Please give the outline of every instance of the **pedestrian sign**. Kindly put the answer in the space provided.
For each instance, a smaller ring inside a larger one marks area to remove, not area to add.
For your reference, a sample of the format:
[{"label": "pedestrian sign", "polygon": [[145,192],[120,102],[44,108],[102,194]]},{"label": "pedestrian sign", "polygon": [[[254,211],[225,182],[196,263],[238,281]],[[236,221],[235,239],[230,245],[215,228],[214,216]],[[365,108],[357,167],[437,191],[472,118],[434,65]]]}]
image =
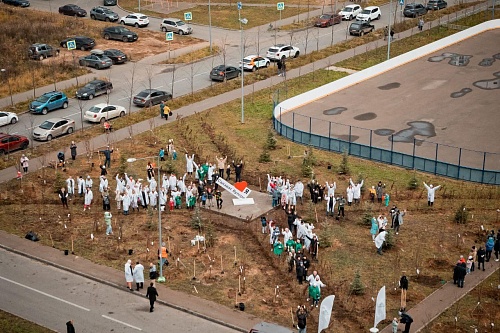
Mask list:
[{"label": "pedestrian sign", "polygon": [[75,40],[69,40],[71,41],[67,41],[66,44],[68,50],[75,50],[76,48],[76,44]]},{"label": "pedestrian sign", "polygon": [[237,9],[240,10],[242,9],[242,2],[238,2],[237,5]]},{"label": "pedestrian sign", "polygon": [[173,33],[174,32],[166,32],[166,41],[173,41],[174,38]]},{"label": "pedestrian sign", "polygon": [[404,0],[399,0],[400,7],[401,6],[405,5],[404,4]]},{"label": "pedestrian sign", "polygon": [[187,21],[191,21],[192,19],[192,12],[187,12],[185,13],[184,14],[184,20]]},{"label": "pedestrian sign", "polygon": [[280,11],[284,10],[285,5],[284,2],[278,2],[277,5],[277,10]]}]

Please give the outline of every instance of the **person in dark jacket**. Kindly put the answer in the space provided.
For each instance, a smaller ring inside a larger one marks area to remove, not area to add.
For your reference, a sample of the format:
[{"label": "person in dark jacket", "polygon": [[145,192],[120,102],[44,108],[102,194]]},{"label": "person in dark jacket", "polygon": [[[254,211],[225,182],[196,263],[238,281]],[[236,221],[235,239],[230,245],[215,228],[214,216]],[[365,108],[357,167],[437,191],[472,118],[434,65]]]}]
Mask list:
[{"label": "person in dark jacket", "polygon": [[304,274],[304,280],[306,280],[308,274],[308,270],[310,266],[311,263],[309,259],[304,255],[303,257],[304,269],[305,267]]},{"label": "person in dark jacket", "polygon": [[312,260],[314,261],[317,261],[317,259],[316,259],[319,242],[318,241],[317,235],[313,234],[313,236],[312,238],[307,235],[304,236],[310,240],[310,243],[309,252],[312,256]]},{"label": "person in dark jacket", "polygon": [[297,320],[298,321],[297,324],[298,332],[301,333],[305,333],[306,331],[307,324],[306,319],[308,315],[305,305],[301,305],[303,306],[299,306],[296,312]]},{"label": "person in dark jacket", "polygon": [[71,154],[72,160],[75,160],[77,155],[77,146],[74,141],[72,141],[70,147]]},{"label": "person in dark jacket", "polygon": [[484,272],[485,270],[485,263],[486,251],[481,247],[480,247],[477,253],[478,270],[480,270],[482,264],[483,270]]},{"label": "person in dark jacket", "polygon": [[150,304],[150,312],[153,312],[154,310],[154,304],[156,300],[157,296],[159,296],[153,282],[151,282],[150,285],[147,290],[146,297],[149,298]]},{"label": "person in dark jacket", "polygon": [[305,269],[304,264],[302,260],[296,260],[296,274],[297,280],[299,284],[302,284],[304,277],[305,273]]},{"label": "person in dark jacket", "polygon": [[294,235],[294,229],[295,225],[293,224],[296,218],[295,213],[290,210],[290,208],[287,212],[287,218],[288,228]]},{"label": "person in dark jacket", "polygon": [[459,270],[460,262],[457,262],[457,263],[454,268],[453,273],[453,278],[454,284],[458,284],[459,274]]},{"label": "person in dark jacket", "polygon": [[105,160],[104,165],[105,166],[108,168],[110,168],[111,155],[113,152],[114,151],[112,147],[111,150],[109,144],[106,149],[99,151],[105,156]]},{"label": "person in dark jacket", "polygon": [[71,320],[66,323],[67,329],[67,333],[75,333],[75,329],[73,324],[73,320]]},{"label": "person in dark jacket", "polygon": [[413,319],[410,315],[405,312],[400,312],[400,323],[401,323],[405,324],[405,328],[403,332],[404,333],[410,333],[410,332],[411,323],[413,323]]},{"label": "person in dark jacket", "polygon": [[495,261],[497,261],[497,263],[500,259],[499,260],[500,248],[500,229],[499,232],[497,235],[497,237],[494,245]]},{"label": "person in dark jacket", "polygon": [[466,263],[460,262],[462,263],[457,264],[457,283],[459,288],[463,288],[464,286],[464,282],[466,274]]},{"label": "person in dark jacket", "polygon": [[235,182],[241,182],[241,174],[243,166],[243,162],[241,159],[240,162],[237,164],[236,165],[233,159],[232,163],[234,168],[235,174]]}]

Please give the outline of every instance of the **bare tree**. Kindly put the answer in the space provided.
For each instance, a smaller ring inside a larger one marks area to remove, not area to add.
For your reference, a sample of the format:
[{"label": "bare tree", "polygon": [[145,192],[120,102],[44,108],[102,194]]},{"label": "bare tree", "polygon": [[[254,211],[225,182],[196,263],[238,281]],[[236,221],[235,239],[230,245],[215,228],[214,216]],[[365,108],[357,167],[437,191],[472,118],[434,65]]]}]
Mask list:
[{"label": "bare tree", "polygon": [[80,111],[81,130],[83,134],[84,128],[84,112],[87,102],[82,99],[78,98],[76,99],[77,101],[78,107]]},{"label": "bare tree", "polygon": [[[28,112],[29,127],[26,127],[26,124],[25,126],[26,130],[29,134],[30,138],[33,138],[34,126],[35,121],[35,117],[32,112]],[[34,148],[34,140],[30,140],[30,145],[32,152]]]},{"label": "bare tree", "polygon": [[174,95],[174,89],[175,77],[176,69],[176,65],[174,64],[172,68],[172,72],[171,89],[171,93],[173,97]]},{"label": "bare tree", "polygon": [[126,79],[130,89],[129,92],[129,101],[128,114],[130,114],[132,106],[133,100],[134,88],[135,78],[135,74],[136,70],[137,62],[134,62],[131,73],[131,77],[129,81],[129,79]]},{"label": "bare tree", "polygon": [[228,37],[226,34],[221,40],[220,54],[218,55],[221,57],[224,67],[226,64],[226,63],[228,52]]},{"label": "bare tree", "polygon": [[[147,79],[148,89],[151,90],[152,88],[152,81],[154,76],[153,71],[153,70],[152,66],[149,66],[146,70]],[[151,100],[148,105],[150,112],[152,108],[152,105]]]}]

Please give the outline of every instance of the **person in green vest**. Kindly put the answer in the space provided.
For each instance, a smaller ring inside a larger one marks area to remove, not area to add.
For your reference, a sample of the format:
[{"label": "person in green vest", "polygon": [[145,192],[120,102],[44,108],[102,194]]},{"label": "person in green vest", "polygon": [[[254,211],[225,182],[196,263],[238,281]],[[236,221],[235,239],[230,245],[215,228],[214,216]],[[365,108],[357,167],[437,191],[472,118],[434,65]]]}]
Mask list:
[{"label": "person in green vest", "polygon": [[282,255],[284,247],[281,241],[277,241],[274,245],[274,249],[273,250],[274,254],[278,256],[279,258]]},{"label": "person in green vest", "polygon": [[294,245],[294,247],[295,253],[299,253],[302,249],[302,243],[301,245],[300,239],[297,238],[297,240]]},{"label": "person in green vest", "polygon": [[318,284],[310,284],[308,288],[309,296],[309,297],[312,301],[311,307],[316,306],[316,308],[320,298],[320,288]]},{"label": "person in green vest", "polygon": [[285,244],[286,247],[288,252],[292,252],[292,248],[294,251],[295,247],[295,242],[291,237]]},{"label": "person in green vest", "polygon": [[181,196],[176,196],[174,200],[175,202],[175,207],[176,209],[180,209],[181,208],[182,200]]},{"label": "person in green vest", "polygon": [[390,196],[387,192],[384,197],[384,203],[385,207],[388,207],[390,200]]}]

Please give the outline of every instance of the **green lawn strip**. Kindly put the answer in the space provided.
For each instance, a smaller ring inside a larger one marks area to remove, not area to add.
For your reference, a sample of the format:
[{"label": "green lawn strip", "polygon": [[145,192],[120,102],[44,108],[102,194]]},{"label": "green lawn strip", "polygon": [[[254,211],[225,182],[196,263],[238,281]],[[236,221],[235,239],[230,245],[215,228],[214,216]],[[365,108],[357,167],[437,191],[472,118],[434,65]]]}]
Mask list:
[{"label": "green lawn strip", "polygon": [[[0,310],[0,326],[2,333],[27,333],[25,332],[34,333],[53,333],[54,331],[38,325],[34,323],[16,316],[7,312]],[[61,327],[65,325],[61,322]]]}]

